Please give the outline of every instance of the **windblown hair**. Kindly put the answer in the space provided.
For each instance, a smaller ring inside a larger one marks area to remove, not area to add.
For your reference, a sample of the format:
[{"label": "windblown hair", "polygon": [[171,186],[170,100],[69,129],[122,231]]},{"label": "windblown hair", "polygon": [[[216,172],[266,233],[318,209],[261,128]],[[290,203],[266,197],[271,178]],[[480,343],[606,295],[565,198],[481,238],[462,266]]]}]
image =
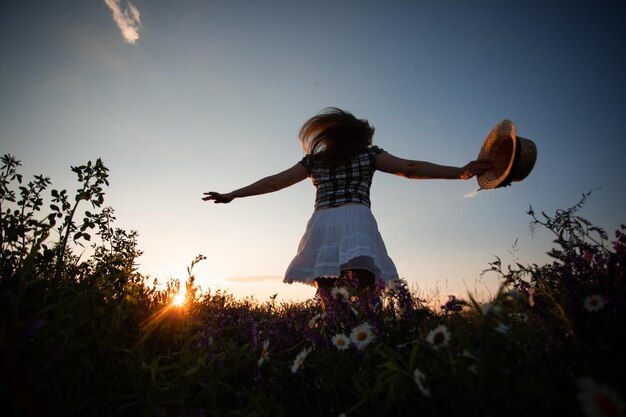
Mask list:
[{"label": "windblown hair", "polygon": [[375,130],[367,120],[357,118],[349,112],[334,107],[330,107],[325,109],[305,122],[300,131],[299,138],[301,144],[306,153],[310,155],[313,164],[319,164],[337,166],[347,163],[354,156],[372,144],[372,138]]}]

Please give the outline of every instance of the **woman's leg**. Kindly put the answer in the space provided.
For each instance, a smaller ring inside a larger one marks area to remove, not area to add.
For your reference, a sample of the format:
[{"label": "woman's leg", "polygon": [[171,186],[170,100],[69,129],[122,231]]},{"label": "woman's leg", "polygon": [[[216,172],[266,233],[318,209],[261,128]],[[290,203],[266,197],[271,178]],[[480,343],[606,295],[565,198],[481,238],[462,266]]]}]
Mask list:
[{"label": "woman's leg", "polygon": [[338,280],[337,278],[332,278],[323,277],[319,278],[315,279],[316,288],[321,289],[319,288],[324,288],[329,289],[335,286]]},{"label": "woman's leg", "polygon": [[345,283],[356,288],[359,292],[366,289],[374,288],[375,284],[375,278],[373,273],[367,270],[360,269],[343,270],[339,278],[333,278],[323,277],[315,279],[316,287],[330,289],[338,285]]},{"label": "woman's leg", "polygon": [[[320,290],[323,289],[327,292],[326,297],[333,287],[346,285],[354,289],[357,295],[361,297],[369,293],[375,289],[375,277],[373,273],[367,270],[361,269],[342,270],[340,278],[330,278],[326,277],[316,278],[315,282],[317,289],[317,294],[320,295]],[[326,308],[326,304],[324,300],[324,296],[320,296],[324,310]]]},{"label": "woman's leg", "polygon": [[366,291],[374,289],[375,285],[375,277],[373,273],[368,270],[362,269],[352,269],[350,270],[342,271],[342,276],[356,289],[357,293],[361,294]]},{"label": "woman's leg", "polygon": [[[314,279],[316,285],[317,291],[317,295],[322,303],[322,307],[325,311],[327,307],[325,297],[329,296],[331,290],[336,284],[340,280],[337,278],[332,278],[323,277]],[[320,293],[323,288],[325,293]]]}]

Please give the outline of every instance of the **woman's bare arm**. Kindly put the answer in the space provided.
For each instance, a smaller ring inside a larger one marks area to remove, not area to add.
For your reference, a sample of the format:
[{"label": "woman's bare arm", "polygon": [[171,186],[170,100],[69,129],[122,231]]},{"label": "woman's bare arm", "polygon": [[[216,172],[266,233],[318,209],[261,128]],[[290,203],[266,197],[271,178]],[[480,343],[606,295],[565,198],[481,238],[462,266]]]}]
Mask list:
[{"label": "woman's bare arm", "polygon": [[490,160],[482,159],[472,161],[462,167],[457,167],[441,165],[423,161],[417,161],[404,159],[396,157],[386,152],[377,155],[375,165],[378,170],[388,173],[401,176],[412,179],[468,179],[485,172],[492,168],[492,164]]},{"label": "woman's bare arm", "polygon": [[245,197],[269,193],[277,191],[295,184],[303,180],[308,177],[308,173],[302,164],[299,163],[284,171],[261,179],[247,186],[225,194],[211,191],[204,193],[203,201],[208,201],[212,200],[215,203],[228,203],[237,198]]}]

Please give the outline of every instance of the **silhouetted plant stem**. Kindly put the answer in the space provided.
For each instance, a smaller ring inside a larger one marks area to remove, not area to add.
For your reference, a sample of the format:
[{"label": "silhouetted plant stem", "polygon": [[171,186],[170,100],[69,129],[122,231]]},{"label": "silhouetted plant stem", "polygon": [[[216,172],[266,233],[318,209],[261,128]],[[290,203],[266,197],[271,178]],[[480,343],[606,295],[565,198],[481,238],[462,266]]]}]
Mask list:
[{"label": "silhouetted plant stem", "polygon": [[[104,193],[102,188],[102,184],[108,185],[108,170],[103,164],[99,157],[94,164],[90,161],[85,165],[77,167],[72,167],[72,171],[76,173],[78,177],[78,181],[84,185],[77,192],[74,205],[66,211],[65,219],[61,231],[61,240],[57,249],[57,262],[55,270],[55,279],[59,279],[63,268],[66,249],[69,239],[70,233],[74,232],[77,228],[73,220],[79,205],[82,200],[90,201],[93,207],[100,207],[104,200]],[[79,231],[73,235],[74,242],[81,238],[88,240],[92,237],[84,231],[95,226],[95,222],[87,215]],[[66,208],[65,200],[62,208]]]}]

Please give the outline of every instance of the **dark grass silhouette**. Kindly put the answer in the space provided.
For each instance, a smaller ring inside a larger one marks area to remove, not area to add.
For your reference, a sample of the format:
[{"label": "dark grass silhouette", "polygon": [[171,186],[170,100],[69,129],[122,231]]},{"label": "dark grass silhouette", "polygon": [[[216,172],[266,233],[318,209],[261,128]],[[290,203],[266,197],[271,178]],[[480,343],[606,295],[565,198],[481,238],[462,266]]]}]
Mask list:
[{"label": "dark grass silhouette", "polygon": [[[164,287],[137,272],[138,234],[114,228],[114,210],[103,206],[107,172],[101,161],[74,168],[80,187],[73,198],[64,190],[50,190],[50,197],[43,197],[51,182],[42,175],[25,184],[18,172],[19,162],[7,154],[2,158],[0,200],[1,215],[0,348],[2,359],[1,398],[5,415],[158,416],[382,416],[411,414],[436,416],[533,415],[563,414],[570,415],[619,415],[623,410],[624,341],[626,239],[623,225],[610,243],[606,233],[578,214],[589,194],[573,207],[550,215],[529,210],[533,227],[545,227],[556,235],[551,264],[503,266],[498,257],[487,270],[500,276],[501,288],[489,303],[451,297],[438,311],[425,307],[424,301],[410,292],[403,280],[360,296],[349,283],[321,293],[317,299],[298,303],[259,302],[253,299],[238,300],[225,292],[200,292],[194,283],[193,266],[205,258],[200,255],[192,260],[184,280],[169,280]],[[75,255],[77,245],[91,245],[94,253],[86,260]],[[171,300],[184,288],[185,302],[176,306]]]}]

